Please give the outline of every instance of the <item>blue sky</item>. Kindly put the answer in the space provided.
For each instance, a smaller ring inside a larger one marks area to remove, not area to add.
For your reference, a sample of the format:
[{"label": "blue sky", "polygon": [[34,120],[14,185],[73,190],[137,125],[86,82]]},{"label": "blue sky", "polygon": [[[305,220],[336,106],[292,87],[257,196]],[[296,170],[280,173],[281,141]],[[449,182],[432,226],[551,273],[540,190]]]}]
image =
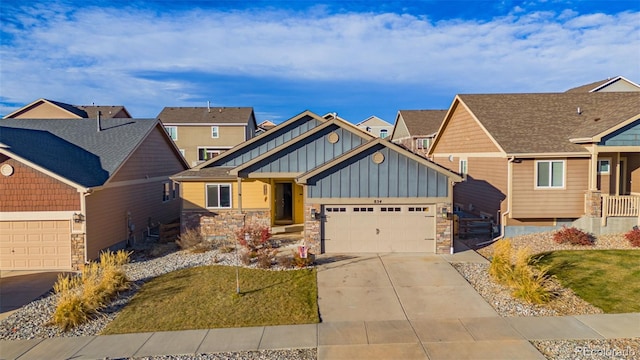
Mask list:
[{"label": "blue sky", "polygon": [[325,1],[66,1],[48,2],[3,0],[0,4],[0,114],[5,114],[42,97],[74,104],[125,105],[134,117],[154,117],[166,106],[224,106],[253,106],[258,120],[281,122],[307,109],[322,115],[332,111],[355,124],[374,114],[392,123],[399,109],[447,109],[456,93],[553,92],[619,75],[640,83],[640,1],[597,1],[563,0],[529,1]]}]

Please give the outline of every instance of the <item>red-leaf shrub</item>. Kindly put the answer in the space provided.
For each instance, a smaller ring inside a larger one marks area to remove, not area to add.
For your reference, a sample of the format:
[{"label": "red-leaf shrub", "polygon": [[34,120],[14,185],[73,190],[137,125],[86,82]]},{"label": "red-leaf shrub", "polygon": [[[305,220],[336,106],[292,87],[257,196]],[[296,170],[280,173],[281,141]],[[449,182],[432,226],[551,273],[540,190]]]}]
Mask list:
[{"label": "red-leaf shrub", "polygon": [[266,226],[262,226],[253,224],[249,224],[237,230],[235,234],[239,244],[246,248],[247,250],[252,251],[256,251],[257,249],[265,247],[269,245],[269,240],[271,237],[270,228]]},{"label": "red-leaf shrub", "polygon": [[640,247],[640,228],[636,227],[633,228],[633,229],[625,234],[625,238],[630,242],[631,246],[636,247]]},{"label": "red-leaf shrub", "polygon": [[578,229],[574,227],[564,227],[557,231],[553,236],[554,241],[560,244],[568,243],[572,245],[593,245],[595,241],[594,237],[590,234]]}]

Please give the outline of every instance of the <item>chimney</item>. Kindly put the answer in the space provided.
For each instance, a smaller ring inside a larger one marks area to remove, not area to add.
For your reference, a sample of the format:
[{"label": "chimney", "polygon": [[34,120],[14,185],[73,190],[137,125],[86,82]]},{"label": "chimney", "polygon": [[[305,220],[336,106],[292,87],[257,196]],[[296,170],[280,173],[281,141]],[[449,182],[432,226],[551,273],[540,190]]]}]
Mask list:
[{"label": "chimney", "polygon": [[101,120],[100,115],[101,117],[101,113],[98,109],[97,114],[97,131],[100,132],[101,130]]}]

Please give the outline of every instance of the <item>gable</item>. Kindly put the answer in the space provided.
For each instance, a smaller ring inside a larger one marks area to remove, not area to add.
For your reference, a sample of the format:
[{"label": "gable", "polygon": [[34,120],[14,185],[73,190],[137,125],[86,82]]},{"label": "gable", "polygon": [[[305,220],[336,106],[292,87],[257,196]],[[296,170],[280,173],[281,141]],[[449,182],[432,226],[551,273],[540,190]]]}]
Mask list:
[{"label": "gable", "polygon": [[[377,198],[436,197],[448,197],[449,177],[445,174],[383,144],[379,143],[349,157],[329,168],[310,177],[306,181],[308,198]],[[376,163],[373,159],[375,154],[380,154],[384,157],[382,163]]]},{"label": "gable", "polygon": [[245,142],[236,148],[224,153],[220,156],[211,160],[211,162],[206,163],[201,167],[222,166],[236,167],[261,155],[310,130],[323,123],[309,115],[305,115],[298,119],[288,124],[276,127],[258,137],[254,138],[249,142]]},{"label": "gable", "polygon": [[449,154],[454,153],[497,152],[503,152],[496,145],[486,132],[480,125],[471,112],[460,102],[455,102],[453,110],[441,131],[437,136],[437,141],[433,146],[430,153],[434,154],[439,153],[445,153]]},{"label": "gable", "polygon": [[401,114],[399,114],[396,120],[393,131],[391,139],[395,140],[403,138],[410,137],[410,135],[409,131]]},{"label": "gable", "polygon": [[640,91],[640,87],[626,80],[627,79],[620,78],[614,82],[597,89],[591,91],[604,92],[625,92],[636,91],[634,92]]},{"label": "gable", "polygon": [[299,173],[307,171],[321,165],[350,150],[362,144],[366,141],[363,137],[356,134],[334,123],[280,150],[263,160],[242,169],[239,173],[243,177],[252,172],[265,173],[273,173],[277,172],[288,173]]},{"label": "gable", "polygon": [[77,118],[80,117],[55,105],[44,101],[40,101],[28,107],[23,110],[11,115],[10,118],[29,119],[62,119]]},{"label": "gable", "polygon": [[633,122],[603,137],[599,145],[604,146],[640,146],[640,119]]},{"label": "gable", "polygon": [[356,125],[359,126],[377,126],[389,127],[393,126],[389,123],[375,116],[372,116]]}]

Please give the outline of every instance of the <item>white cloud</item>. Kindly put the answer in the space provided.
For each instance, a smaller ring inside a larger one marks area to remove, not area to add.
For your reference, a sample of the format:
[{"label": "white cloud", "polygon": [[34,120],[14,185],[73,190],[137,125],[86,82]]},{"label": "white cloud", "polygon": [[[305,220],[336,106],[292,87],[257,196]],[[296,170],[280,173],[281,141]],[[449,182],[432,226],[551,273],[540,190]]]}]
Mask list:
[{"label": "white cloud", "polygon": [[159,107],[173,105],[197,95],[189,80],[151,80],[136,75],[140,73],[176,72],[252,76],[265,76],[301,80],[375,81],[382,86],[386,83],[428,83],[462,92],[562,91],[581,82],[585,83],[616,75],[624,75],[638,82],[640,74],[636,55],[640,44],[640,13],[625,12],[613,15],[595,14],[580,15],[572,11],[527,13],[520,7],[510,15],[489,21],[453,20],[432,22],[426,18],[408,15],[360,13],[328,14],[322,6],[305,13],[278,11],[259,12],[243,11],[224,12],[199,10],[160,15],[144,9],[84,8],[74,10],[58,6],[30,9],[13,19],[18,25],[4,26],[3,31],[14,39],[2,43],[2,97],[8,102],[27,103],[45,95],[63,101],[72,93],[70,101],[120,104],[131,101]]}]

